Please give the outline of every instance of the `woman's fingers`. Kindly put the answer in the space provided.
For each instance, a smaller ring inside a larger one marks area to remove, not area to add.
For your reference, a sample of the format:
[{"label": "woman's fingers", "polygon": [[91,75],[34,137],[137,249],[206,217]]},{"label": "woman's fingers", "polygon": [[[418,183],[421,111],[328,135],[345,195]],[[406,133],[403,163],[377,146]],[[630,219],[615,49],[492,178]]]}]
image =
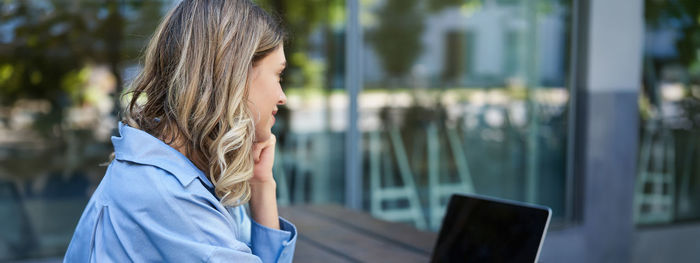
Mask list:
[{"label": "woman's fingers", "polygon": [[263,151],[268,148],[272,147],[273,150],[276,142],[276,138],[275,135],[271,135],[268,139],[262,142],[255,143],[253,146],[253,152],[254,162],[257,163],[259,162]]},{"label": "woman's fingers", "polygon": [[253,152],[254,162],[257,163],[258,163],[260,158],[260,154],[262,150],[262,146],[264,145],[264,142],[260,142],[258,143],[254,143],[253,148]]}]

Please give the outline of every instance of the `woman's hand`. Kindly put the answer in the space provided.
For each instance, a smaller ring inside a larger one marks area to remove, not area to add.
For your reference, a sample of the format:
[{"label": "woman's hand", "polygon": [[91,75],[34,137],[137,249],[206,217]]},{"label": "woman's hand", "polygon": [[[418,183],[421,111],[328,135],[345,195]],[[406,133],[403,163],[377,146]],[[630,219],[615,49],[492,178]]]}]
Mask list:
[{"label": "woman's hand", "polygon": [[250,180],[251,192],[250,204],[251,218],[257,223],[273,229],[280,229],[278,215],[276,196],[276,184],[274,180],[272,170],[274,159],[276,140],[276,136],[272,135],[266,141],[255,143],[253,147],[254,167],[253,176]]},{"label": "woman's hand", "polygon": [[272,134],[267,140],[260,142],[254,143],[253,148],[254,166],[253,177],[250,181],[251,184],[263,184],[274,183],[272,171],[274,160],[276,141],[276,137]]}]

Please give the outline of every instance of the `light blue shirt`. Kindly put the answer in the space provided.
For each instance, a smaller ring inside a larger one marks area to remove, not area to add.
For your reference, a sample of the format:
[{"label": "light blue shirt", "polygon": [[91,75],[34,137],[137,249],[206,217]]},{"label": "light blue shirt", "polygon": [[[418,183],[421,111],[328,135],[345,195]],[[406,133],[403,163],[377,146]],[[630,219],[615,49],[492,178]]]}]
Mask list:
[{"label": "light blue shirt", "polygon": [[104,177],[83,212],[65,256],[63,262],[292,262],[297,235],[295,226],[283,218],[279,219],[281,230],[272,229],[261,225],[250,219],[242,205],[234,208],[223,207],[213,192],[213,186],[204,173],[179,152],[146,132],[131,127],[119,122],[120,137],[112,137],[116,157],[110,164]]}]

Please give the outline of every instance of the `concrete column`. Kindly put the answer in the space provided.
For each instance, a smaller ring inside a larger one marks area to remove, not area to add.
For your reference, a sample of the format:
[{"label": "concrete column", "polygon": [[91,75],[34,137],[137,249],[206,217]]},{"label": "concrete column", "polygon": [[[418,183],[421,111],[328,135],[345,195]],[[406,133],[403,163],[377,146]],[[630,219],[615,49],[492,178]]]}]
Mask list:
[{"label": "concrete column", "polygon": [[586,82],[584,86],[578,87],[586,93],[587,115],[581,128],[586,130],[583,138],[586,142],[585,152],[580,153],[585,160],[583,170],[583,202],[582,221],[585,240],[585,250],[593,252],[587,262],[630,262],[634,231],[633,206],[639,136],[638,131],[639,123],[638,100],[641,84],[644,24],[642,0],[590,0],[589,12],[586,69]]},{"label": "concrete column", "polygon": [[575,14],[573,23],[576,27],[573,31],[571,77],[573,119],[570,158],[573,183],[576,224],[550,233],[544,245],[541,258],[543,262],[631,262],[634,236],[633,204],[637,157],[639,116],[637,102],[641,84],[644,24],[642,0],[573,0]]}]

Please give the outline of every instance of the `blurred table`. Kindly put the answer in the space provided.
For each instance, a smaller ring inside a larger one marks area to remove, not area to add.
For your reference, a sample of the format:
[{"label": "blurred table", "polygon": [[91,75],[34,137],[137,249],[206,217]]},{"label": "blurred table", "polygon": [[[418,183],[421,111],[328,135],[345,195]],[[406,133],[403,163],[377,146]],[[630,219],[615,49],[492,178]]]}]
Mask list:
[{"label": "blurred table", "polygon": [[280,207],[280,215],[295,224],[299,233],[296,248],[294,262],[429,262],[432,249],[437,238],[437,233],[426,232],[418,230],[412,226],[402,223],[389,222],[376,219],[366,213],[347,209],[336,205],[294,205],[296,206]]}]

